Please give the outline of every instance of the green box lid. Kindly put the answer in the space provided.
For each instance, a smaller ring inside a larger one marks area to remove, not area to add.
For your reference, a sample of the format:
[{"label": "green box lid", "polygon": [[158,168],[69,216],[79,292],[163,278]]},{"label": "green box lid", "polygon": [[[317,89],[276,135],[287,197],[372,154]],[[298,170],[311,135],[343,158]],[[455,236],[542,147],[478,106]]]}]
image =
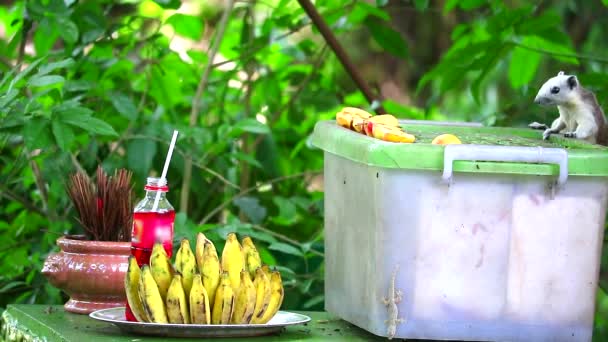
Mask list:
[{"label": "green box lid", "polygon": [[[518,152],[522,150],[537,152],[541,155],[545,152],[563,152],[566,166],[566,176],[590,176],[603,177],[608,176],[608,148],[581,140],[565,138],[553,134],[548,141],[542,140],[542,131],[524,128],[489,127],[462,125],[432,122],[414,123],[401,121],[402,128],[407,132],[416,136],[416,142],[411,144],[387,142],[364,135],[337,125],[335,120],[318,121],[312,135],[312,144],[327,152],[364,164],[377,167],[416,170],[444,171],[444,151],[455,146],[461,150],[478,148],[492,150],[493,145],[496,151]],[[471,160],[454,160],[453,172],[520,174],[556,176],[560,175],[560,166],[554,163],[528,162],[516,162],[498,157],[494,160],[483,159]],[[461,140],[463,145],[432,145],[431,141],[437,136],[446,133],[454,134]]]}]

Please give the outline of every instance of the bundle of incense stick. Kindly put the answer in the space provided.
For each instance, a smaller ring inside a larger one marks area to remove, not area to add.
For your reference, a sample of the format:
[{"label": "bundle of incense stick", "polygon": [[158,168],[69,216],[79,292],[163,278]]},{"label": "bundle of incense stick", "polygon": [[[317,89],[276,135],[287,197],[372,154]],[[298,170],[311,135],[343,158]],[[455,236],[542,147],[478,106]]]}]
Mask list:
[{"label": "bundle of incense stick", "polygon": [[133,205],[131,180],[132,173],[124,169],[116,170],[113,176],[109,177],[99,165],[96,174],[96,186],[87,174],[79,171],[69,177],[67,192],[78,213],[78,220],[83,227],[88,238],[92,240],[105,241],[130,241],[131,234]]}]

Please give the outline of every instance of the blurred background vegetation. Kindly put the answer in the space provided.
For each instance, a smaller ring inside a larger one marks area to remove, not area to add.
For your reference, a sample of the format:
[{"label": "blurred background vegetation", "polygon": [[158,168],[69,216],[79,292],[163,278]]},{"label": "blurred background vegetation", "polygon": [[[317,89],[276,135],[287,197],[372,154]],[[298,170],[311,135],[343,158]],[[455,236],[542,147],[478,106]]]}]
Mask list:
[{"label": "blurred background vegetation", "polygon": [[[229,231],[252,235],[259,243],[265,263],[280,263],[287,290],[285,309],[321,310],[323,306],[323,200],[322,153],[309,144],[309,137],[317,120],[333,119],[337,110],[345,105],[372,109],[297,2],[286,0],[191,1],[167,0],[29,0],[0,2],[0,228],[0,307],[10,303],[62,303],[66,298],[38,273],[48,253],[56,250],[55,239],[65,233],[82,233],[65,190],[66,175],[82,168],[92,175],[98,163],[109,172],[121,167],[134,171],[136,197],[141,198],[146,176],[160,174],[173,129],[181,132],[168,174],[171,202],[177,210],[175,240],[203,231],[216,242]],[[532,121],[551,122],[557,111],[532,105],[532,101],[541,83],[561,70],[577,75],[584,86],[595,92],[602,107],[607,102],[608,1],[354,0],[327,0],[314,3],[388,112],[405,119],[471,121],[500,126],[523,126]],[[607,332],[608,297],[599,290],[595,337],[601,340]]]}]

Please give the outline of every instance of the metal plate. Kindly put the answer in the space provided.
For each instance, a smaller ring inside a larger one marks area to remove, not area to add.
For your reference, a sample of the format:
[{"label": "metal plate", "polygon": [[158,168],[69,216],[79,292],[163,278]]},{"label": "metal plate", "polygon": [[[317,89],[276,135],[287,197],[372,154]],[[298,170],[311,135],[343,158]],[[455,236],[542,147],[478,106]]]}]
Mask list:
[{"label": "metal plate", "polygon": [[276,315],[266,324],[245,324],[223,325],[181,324],[168,324],[146,323],[126,321],[125,316],[125,307],[119,307],[117,308],[103,309],[92,312],[89,316],[94,319],[111,323],[117,326],[123,331],[127,333],[150,335],[170,337],[241,337],[260,336],[280,332],[285,326],[301,324],[311,321],[309,316],[283,311],[278,311]]}]

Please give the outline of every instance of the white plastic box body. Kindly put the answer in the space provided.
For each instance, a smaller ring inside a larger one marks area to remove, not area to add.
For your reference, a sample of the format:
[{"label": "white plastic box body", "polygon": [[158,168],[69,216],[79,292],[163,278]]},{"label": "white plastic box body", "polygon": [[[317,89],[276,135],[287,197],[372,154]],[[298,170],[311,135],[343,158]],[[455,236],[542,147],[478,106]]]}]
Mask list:
[{"label": "white plastic box body", "polygon": [[395,338],[480,341],[591,341],[608,190],[606,178],[570,176],[565,185],[552,195],[547,189],[547,177],[511,174],[454,173],[451,185],[442,182],[442,172],[373,167],[324,151],[325,222],[325,307],[327,311],[377,335],[387,336],[388,311],[382,300],[387,295],[392,271],[398,266],[395,287],[402,291],[402,301],[398,303],[399,317],[406,321],[397,325]]}]

